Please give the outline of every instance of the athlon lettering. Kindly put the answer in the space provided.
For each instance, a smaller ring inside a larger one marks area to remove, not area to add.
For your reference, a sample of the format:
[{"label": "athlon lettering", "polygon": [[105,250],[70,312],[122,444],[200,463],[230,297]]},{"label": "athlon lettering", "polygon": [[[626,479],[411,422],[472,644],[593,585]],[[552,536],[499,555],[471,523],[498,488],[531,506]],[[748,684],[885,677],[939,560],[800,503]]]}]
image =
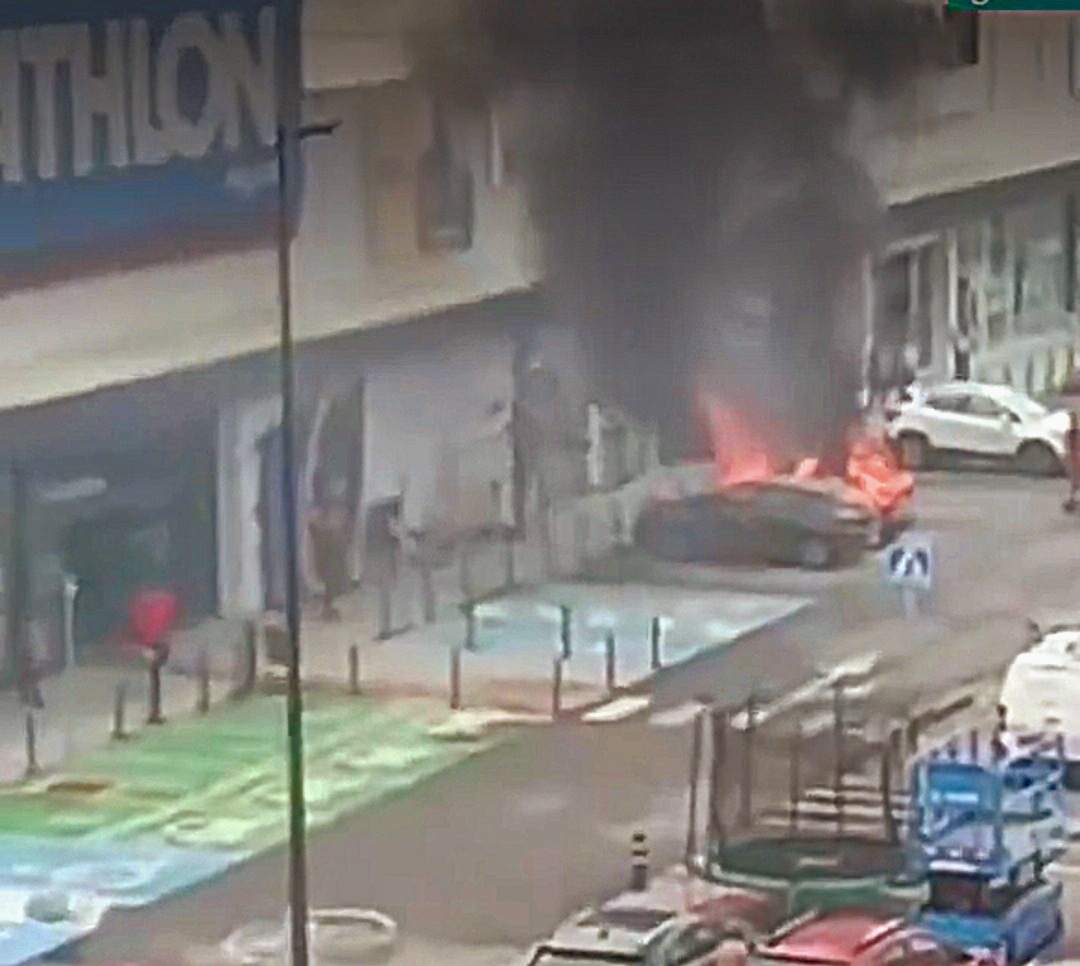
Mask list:
[{"label": "athlon lettering", "polygon": [[8,184],[86,177],[103,170],[164,165],[176,159],[201,159],[217,153],[228,156],[275,144],[276,124],[274,89],[275,9],[268,4],[251,23],[232,11],[212,18],[196,12],[182,14],[161,28],[141,19],[39,26],[0,32],[0,180]]}]

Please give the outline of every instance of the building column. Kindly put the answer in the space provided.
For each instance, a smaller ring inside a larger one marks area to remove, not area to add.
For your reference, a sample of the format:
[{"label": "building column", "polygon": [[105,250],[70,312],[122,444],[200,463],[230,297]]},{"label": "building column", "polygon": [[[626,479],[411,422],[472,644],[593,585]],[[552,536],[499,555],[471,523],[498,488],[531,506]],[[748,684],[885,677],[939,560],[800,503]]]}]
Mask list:
[{"label": "building column", "polygon": [[262,611],[264,598],[261,550],[262,536],[259,520],[261,472],[260,439],[277,425],[280,414],[278,401],[270,400],[240,401],[228,405],[219,413],[217,439],[217,539],[219,612],[221,617],[247,617]]},{"label": "building column", "polygon": [[949,350],[947,354],[946,369],[948,378],[957,378],[957,358],[959,353],[971,354],[969,339],[960,330],[959,293],[959,242],[958,233],[955,228],[950,228],[945,235],[946,279],[947,301],[947,330],[949,337]]},{"label": "building column", "polygon": [[1064,306],[1067,312],[1076,313],[1078,308],[1077,299],[1077,260],[1079,253],[1077,247],[1077,197],[1071,193],[1066,196],[1064,208]]}]

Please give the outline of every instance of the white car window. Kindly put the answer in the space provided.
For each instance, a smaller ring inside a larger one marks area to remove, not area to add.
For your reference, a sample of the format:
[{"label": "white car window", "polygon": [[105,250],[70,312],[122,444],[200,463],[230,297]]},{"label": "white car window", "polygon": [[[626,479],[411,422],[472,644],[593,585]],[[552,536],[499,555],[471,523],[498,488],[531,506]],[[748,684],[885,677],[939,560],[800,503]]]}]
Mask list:
[{"label": "white car window", "polygon": [[973,395],[969,399],[967,410],[968,414],[973,416],[991,418],[999,418],[1007,413],[1006,408],[997,401],[985,396]]},{"label": "white car window", "polygon": [[925,401],[925,407],[941,412],[954,413],[965,411],[969,396],[957,394],[946,394],[948,395],[929,396]]}]

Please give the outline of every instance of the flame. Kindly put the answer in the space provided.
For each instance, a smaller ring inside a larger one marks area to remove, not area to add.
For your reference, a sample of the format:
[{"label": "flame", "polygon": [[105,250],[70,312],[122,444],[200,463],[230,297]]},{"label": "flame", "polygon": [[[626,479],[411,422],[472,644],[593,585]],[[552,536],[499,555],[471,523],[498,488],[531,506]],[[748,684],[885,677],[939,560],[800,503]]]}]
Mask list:
[{"label": "flame", "polygon": [[743,483],[768,481],[776,476],[776,471],[767,449],[761,438],[744,416],[714,397],[706,397],[704,402],[714,459],[715,482],[720,489]]},{"label": "flame", "polygon": [[[762,434],[758,433],[747,417],[715,397],[706,397],[704,401],[714,458],[714,478],[718,489],[750,482],[766,482],[780,477],[777,462]],[[914,477],[899,465],[883,434],[875,434],[861,429],[852,439],[849,448],[845,480],[834,480],[849,501],[862,504],[882,516],[900,511],[914,491]],[[799,483],[824,482],[819,457],[807,455],[797,462],[786,478]]]}]

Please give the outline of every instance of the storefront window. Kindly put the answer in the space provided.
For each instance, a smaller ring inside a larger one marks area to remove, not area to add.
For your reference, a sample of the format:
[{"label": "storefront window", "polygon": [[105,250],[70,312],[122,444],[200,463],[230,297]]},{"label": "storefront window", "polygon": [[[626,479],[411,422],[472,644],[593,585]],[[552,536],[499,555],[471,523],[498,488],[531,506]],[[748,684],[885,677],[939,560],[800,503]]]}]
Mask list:
[{"label": "storefront window", "polygon": [[1060,329],[1064,324],[1066,273],[1065,249],[1064,198],[1011,210],[1005,215],[1006,229],[1011,242],[1013,267],[1013,305],[1017,334],[1032,335]]},{"label": "storefront window", "polygon": [[[26,468],[29,490],[27,525],[31,635],[44,670],[61,667],[70,648],[80,661],[91,654],[101,656],[126,637],[128,606],[134,592],[147,586],[166,587],[179,595],[186,620],[197,620],[215,609],[214,574],[215,552],[209,436],[200,429],[172,443],[135,454],[116,454],[59,465],[31,465]],[[73,582],[78,589],[70,626],[65,620],[64,586]]]}]

